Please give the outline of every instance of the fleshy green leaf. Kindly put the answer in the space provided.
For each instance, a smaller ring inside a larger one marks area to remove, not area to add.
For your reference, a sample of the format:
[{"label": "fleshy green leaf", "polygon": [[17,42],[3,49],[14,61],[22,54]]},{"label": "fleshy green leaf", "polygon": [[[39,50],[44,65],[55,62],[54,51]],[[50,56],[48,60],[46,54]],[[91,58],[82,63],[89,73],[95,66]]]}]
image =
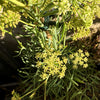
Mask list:
[{"label": "fleshy green leaf", "polygon": [[9,1],[17,5],[17,6],[24,7],[26,6],[22,3],[16,0],[7,0]]}]

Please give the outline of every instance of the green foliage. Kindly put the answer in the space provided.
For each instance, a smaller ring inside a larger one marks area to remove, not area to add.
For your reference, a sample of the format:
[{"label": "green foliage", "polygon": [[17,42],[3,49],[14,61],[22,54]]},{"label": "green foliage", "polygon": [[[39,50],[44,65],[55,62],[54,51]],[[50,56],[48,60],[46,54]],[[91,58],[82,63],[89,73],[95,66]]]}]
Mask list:
[{"label": "green foliage", "polygon": [[[96,85],[99,83],[100,79],[98,76],[99,73],[97,73],[95,68],[90,60],[90,56],[92,56],[85,50],[81,50],[81,48],[75,48],[77,47],[70,45],[74,42],[72,41],[77,41],[77,40],[88,36],[90,32],[90,28],[93,22],[93,20],[98,11],[96,10],[100,5],[100,1],[98,0],[1,0],[0,3],[0,30],[2,31],[2,35],[4,35],[7,31],[7,33],[12,34],[12,29],[17,27],[16,26],[19,22],[23,23],[23,24],[25,31],[25,35],[20,35],[20,36],[28,38],[25,44],[22,43],[18,40],[17,39],[20,49],[18,56],[20,56],[25,66],[19,69],[18,68],[19,73],[22,78],[22,84],[21,89],[22,91],[20,95],[14,91],[12,93],[13,97],[11,98],[16,100],[20,99],[25,100],[32,100],[30,99],[39,100],[43,100],[43,96],[45,100],[49,98],[51,98],[48,100],[54,100],[52,99],[59,100],[93,100],[97,99],[95,91],[97,89]],[[66,40],[69,40],[67,39],[71,39],[72,42],[71,42],[69,41],[66,46]],[[72,34],[68,33],[72,32]]]}]

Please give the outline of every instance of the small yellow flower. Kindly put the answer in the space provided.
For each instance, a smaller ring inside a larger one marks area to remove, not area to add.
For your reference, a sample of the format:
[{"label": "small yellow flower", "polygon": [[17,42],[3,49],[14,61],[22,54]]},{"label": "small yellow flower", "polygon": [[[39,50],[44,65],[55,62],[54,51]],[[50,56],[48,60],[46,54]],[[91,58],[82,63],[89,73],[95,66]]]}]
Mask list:
[{"label": "small yellow flower", "polygon": [[85,62],[81,61],[78,63],[82,66],[84,63]]},{"label": "small yellow flower", "polygon": [[83,68],[87,68],[88,66],[88,64],[84,64],[83,67]]},{"label": "small yellow flower", "polygon": [[46,65],[44,68],[44,72],[47,72],[48,71],[48,67]]},{"label": "small yellow flower", "polygon": [[41,75],[41,77],[43,80],[47,78],[48,76],[48,74],[44,73]]},{"label": "small yellow flower", "polygon": [[78,60],[81,61],[82,59],[82,57],[78,57]]},{"label": "small yellow flower", "polygon": [[65,75],[65,73],[64,72],[60,72],[59,75],[59,77],[60,79],[64,77]]},{"label": "small yellow flower", "polygon": [[48,64],[49,64],[49,63],[48,59],[45,59],[44,58],[43,63]]},{"label": "small yellow flower", "polygon": [[63,72],[65,72],[67,68],[65,67],[67,66],[63,66],[62,69]]},{"label": "small yellow flower", "polygon": [[78,54],[77,51],[75,54],[74,52],[74,56],[76,56],[77,58]]},{"label": "small yellow flower", "polygon": [[58,63],[59,65],[63,64],[63,61],[59,61]]},{"label": "small yellow flower", "polygon": [[41,57],[41,53],[36,53],[35,59],[36,58],[37,59]]},{"label": "small yellow flower", "polygon": [[75,55],[71,54],[69,55],[70,59],[73,59],[75,57],[73,56]]},{"label": "small yellow flower", "polygon": [[77,69],[78,67],[79,66],[75,65],[74,64],[73,69]]},{"label": "small yellow flower", "polygon": [[85,52],[85,54],[88,58],[89,57],[89,53],[87,52]]},{"label": "small yellow flower", "polygon": [[45,58],[47,57],[47,53],[43,53],[42,55],[44,59]]},{"label": "small yellow flower", "polygon": [[85,56],[84,53],[81,53],[81,57],[84,57]]},{"label": "small yellow flower", "polygon": [[66,64],[68,60],[66,57],[63,57],[63,62]]},{"label": "small yellow flower", "polygon": [[88,60],[86,56],[83,60],[85,61],[83,62],[87,62]]},{"label": "small yellow flower", "polygon": [[59,69],[58,68],[54,68],[54,71],[56,75],[59,71]]},{"label": "small yellow flower", "polygon": [[38,61],[37,62],[37,67],[39,68],[42,64],[42,62]]},{"label": "small yellow flower", "polygon": [[55,75],[55,70],[52,70],[48,73],[53,76]]},{"label": "small yellow flower", "polygon": [[79,63],[77,62],[81,60],[79,58],[81,57],[76,57],[75,60],[75,62]]},{"label": "small yellow flower", "polygon": [[60,60],[59,56],[58,58],[57,56],[56,61],[59,62]]},{"label": "small yellow flower", "polygon": [[78,62],[75,60],[71,61],[74,62],[72,63],[76,65]]},{"label": "small yellow flower", "polygon": [[81,53],[84,51],[80,49],[79,48],[78,52]]}]

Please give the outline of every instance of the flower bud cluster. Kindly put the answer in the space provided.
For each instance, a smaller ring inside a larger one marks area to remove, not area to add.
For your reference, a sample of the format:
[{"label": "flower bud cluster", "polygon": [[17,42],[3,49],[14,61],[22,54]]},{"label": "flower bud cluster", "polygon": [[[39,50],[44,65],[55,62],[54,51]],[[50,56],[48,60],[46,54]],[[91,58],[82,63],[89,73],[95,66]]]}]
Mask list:
[{"label": "flower bud cluster", "polygon": [[0,21],[3,22],[4,22],[5,26],[5,28],[12,27],[16,27],[16,25],[17,25],[19,21],[21,16],[20,15],[19,13],[11,11],[12,10],[7,10],[7,12],[4,12],[0,17]]}]

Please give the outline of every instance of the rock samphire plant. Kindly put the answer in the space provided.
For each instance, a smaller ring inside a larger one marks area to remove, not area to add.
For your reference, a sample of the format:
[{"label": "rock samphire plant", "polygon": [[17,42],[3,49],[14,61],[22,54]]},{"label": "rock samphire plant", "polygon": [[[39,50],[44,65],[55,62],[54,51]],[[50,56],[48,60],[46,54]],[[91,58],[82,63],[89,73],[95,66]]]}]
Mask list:
[{"label": "rock samphire plant", "polygon": [[98,16],[98,14],[100,7],[100,0],[0,0],[0,29],[3,36],[8,33],[14,37],[13,30],[19,22],[23,24],[23,30],[26,34],[20,34],[21,37],[27,37],[25,43],[21,43],[17,38],[19,44],[20,50],[18,53],[22,60],[25,64],[24,68],[23,65],[18,71],[22,79],[22,82],[19,90],[17,89],[12,91],[12,100],[98,100],[96,93],[97,87],[95,86],[99,83],[100,79],[98,76],[99,71],[96,70],[94,65],[91,59],[91,53],[88,52],[87,49],[77,48],[77,44],[73,45],[74,41],[80,40],[85,38],[89,36],[90,32],[90,28],[96,15]]}]

